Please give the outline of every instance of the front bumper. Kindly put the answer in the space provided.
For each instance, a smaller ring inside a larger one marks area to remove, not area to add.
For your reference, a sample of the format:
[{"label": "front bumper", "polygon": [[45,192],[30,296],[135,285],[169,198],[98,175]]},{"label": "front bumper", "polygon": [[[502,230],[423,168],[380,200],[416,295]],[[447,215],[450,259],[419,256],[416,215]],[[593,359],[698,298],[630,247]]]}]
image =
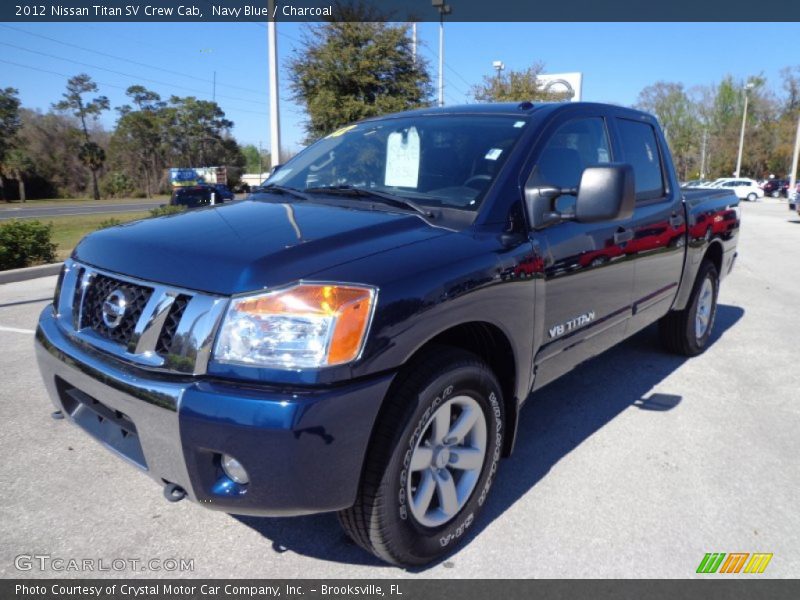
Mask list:
[{"label": "front bumper", "polygon": [[[323,388],[286,389],[258,384],[244,385],[205,378],[169,376],[149,372],[127,364],[73,340],[59,326],[49,305],[41,314],[35,344],[40,371],[53,403],[71,420],[111,450],[141,468],[162,485],[172,482],[186,490],[188,497],[208,507],[238,514],[267,515],[295,515],[338,510],[353,504],[370,435],[382,401],[394,374]],[[223,452],[236,458],[248,470],[250,482],[243,487],[229,480],[221,470],[219,458]]]}]

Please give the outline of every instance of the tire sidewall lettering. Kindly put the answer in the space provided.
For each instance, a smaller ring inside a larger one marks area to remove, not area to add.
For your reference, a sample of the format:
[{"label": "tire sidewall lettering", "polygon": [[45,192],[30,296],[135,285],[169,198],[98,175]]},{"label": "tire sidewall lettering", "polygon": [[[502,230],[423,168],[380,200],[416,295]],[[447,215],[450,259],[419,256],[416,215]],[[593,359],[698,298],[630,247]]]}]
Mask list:
[{"label": "tire sidewall lettering", "polygon": [[[488,449],[490,464],[485,467],[477,486],[471,498],[462,509],[462,514],[451,522],[446,524],[436,533],[430,530],[429,535],[422,534],[423,527],[410,517],[407,489],[410,462],[415,448],[431,417],[439,407],[453,395],[458,384],[449,384],[441,388],[417,420],[406,444],[398,480],[397,513],[399,520],[411,528],[410,534],[420,538],[420,543],[424,544],[433,542],[440,548],[445,548],[463,537],[475,521],[477,510],[481,508],[485,502],[495,477],[502,452],[503,432],[503,411],[500,399],[492,384],[477,380],[472,383],[483,399],[481,403],[490,429],[494,432],[492,448]],[[424,402],[423,396],[419,396],[419,401]],[[488,400],[488,411],[485,405]]]}]

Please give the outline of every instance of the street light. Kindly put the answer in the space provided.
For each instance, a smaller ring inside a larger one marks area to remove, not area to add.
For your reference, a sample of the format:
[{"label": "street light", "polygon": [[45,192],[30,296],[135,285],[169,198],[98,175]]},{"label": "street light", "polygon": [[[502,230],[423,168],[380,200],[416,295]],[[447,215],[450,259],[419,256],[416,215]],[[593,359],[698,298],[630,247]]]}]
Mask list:
[{"label": "street light", "polygon": [[503,62],[498,60],[492,62],[493,67],[496,71],[498,80],[500,79],[501,73],[505,68],[505,66]]},{"label": "street light", "polygon": [[451,14],[452,10],[450,5],[446,4],[444,0],[432,0],[432,6],[438,9],[440,16],[439,41],[439,61],[438,84],[438,102],[439,106],[444,106],[444,80],[443,76],[444,58],[444,28],[443,30],[444,15]]},{"label": "street light", "polygon": [[747,91],[755,87],[755,83],[749,82],[743,87],[745,99],[740,137],[738,154],[735,177],[739,179],[740,175],[745,129],[749,96]]}]

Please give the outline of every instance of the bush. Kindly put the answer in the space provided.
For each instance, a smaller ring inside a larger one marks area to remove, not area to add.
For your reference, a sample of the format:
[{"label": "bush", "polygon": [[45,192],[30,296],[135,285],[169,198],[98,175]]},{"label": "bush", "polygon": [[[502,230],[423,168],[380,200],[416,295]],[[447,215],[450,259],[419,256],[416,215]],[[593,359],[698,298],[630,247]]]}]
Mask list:
[{"label": "bush", "polygon": [[104,220],[98,225],[97,230],[103,229],[116,226],[122,224],[121,220],[112,217]]},{"label": "bush", "polygon": [[103,197],[118,198],[130,197],[135,190],[135,183],[129,176],[122,172],[118,171],[113,171],[104,176],[100,186]]},{"label": "bush", "polygon": [[181,205],[163,205],[150,210],[151,217],[156,217],[177,214],[181,213],[186,211],[186,207]]},{"label": "bush", "polygon": [[51,241],[52,233],[52,224],[44,224],[35,220],[13,220],[0,224],[0,270],[21,268],[38,264],[55,262],[56,245]]}]

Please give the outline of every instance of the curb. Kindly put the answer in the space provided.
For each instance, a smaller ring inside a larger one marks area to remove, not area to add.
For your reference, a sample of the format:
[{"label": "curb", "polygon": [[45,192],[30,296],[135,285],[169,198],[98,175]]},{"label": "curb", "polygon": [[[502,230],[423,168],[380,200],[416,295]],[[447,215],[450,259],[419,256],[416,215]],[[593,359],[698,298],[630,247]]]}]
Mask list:
[{"label": "curb", "polygon": [[39,278],[58,274],[64,262],[54,263],[32,267],[0,271],[0,284],[16,282]]}]

